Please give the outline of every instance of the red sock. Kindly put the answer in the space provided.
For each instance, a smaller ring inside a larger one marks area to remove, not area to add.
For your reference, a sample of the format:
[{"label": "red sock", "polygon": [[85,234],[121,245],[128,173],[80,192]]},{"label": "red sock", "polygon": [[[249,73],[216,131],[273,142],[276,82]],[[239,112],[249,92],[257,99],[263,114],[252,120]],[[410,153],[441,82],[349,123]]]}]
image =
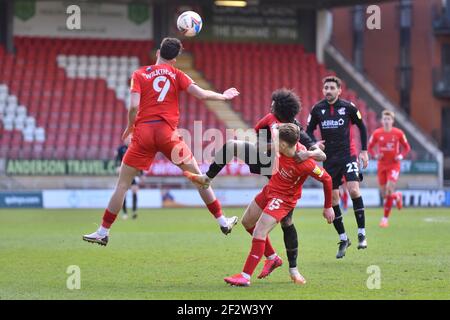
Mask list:
[{"label": "red sock", "polygon": [[245,264],[243,270],[243,272],[249,275],[252,275],[263,255],[265,250],[265,245],[266,241],[265,240],[257,239],[253,238],[251,250],[248,256]]},{"label": "red sock", "polygon": [[222,210],[220,202],[216,199],[215,201],[209,204],[207,204],[207,207],[211,214],[216,218],[218,218],[222,216]]},{"label": "red sock", "polygon": [[345,190],[342,196],[342,200],[344,209],[347,209],[348,207],[348,194]]},{"label": "red sock", "polygon": [[[266,238],[265,247],[264,256],[267,257],[268,257],[274,254],[275,252],[275,251],[271,244],[269,237]],[[253,236],[253,232],[255,228],[255,226],[252,227],[248,229],[246,229],[248,233],[252,236]]]},{"label": "red sock", "polygon": [[270,236],[267,236],[265,246],[265,251],[264,253],[265,257],[268,257],[276,253],[275,252],[275,251],[271,244],[269,237]]},{"label": "red sock", "polygon": [[102,226],[105,228],[109,229],[114,222],[117,217],[117,214],[114,214],[107,209],[105,209],[105,212],[103,218]]},{"label": "red sock", "polygon": [[384,212],[384,217],[387,218],[389,217],[393,204],[394,196],[392,195],[386,195],[385,199]]}]

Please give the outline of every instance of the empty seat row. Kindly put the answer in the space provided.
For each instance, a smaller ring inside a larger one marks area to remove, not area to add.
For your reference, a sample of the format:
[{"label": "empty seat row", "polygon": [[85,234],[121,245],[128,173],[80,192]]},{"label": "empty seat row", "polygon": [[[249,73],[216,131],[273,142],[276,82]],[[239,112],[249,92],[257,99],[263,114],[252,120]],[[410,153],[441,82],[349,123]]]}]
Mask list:
[{"label": "empty seat row", "polygon": [[[76,64],[55,56],[52,67],[49,68],[50,72],[58,72],[58,81],[52,81],[51,75],[45,74],[41,81],[30,81],[26,78],[22,79],[21,74],[26,72],[36,74],[42,68],[42,64],[35,65],[12,60],[11,78],[8,78],[9,87],[5,85],[0,87],[1,104],[3,113],[10,115],[2,125],[3,130],[1,156],[25,158],[30,157],[38,158],[49,157],[60,159],[75,157],[81,159],[102,157],[108,159],[115,151],[120,142],[120,137],[126,122],[126,105],[129,95],[129,75],[121,76],[116,74],[98,75],[92,79],[78,79],[78,69],[85,70],[127,70],[137,68],[134,56],[127,58],[128,63],[121,57],[112,60],[118,67],[100,64],[100,59],[109,63],[110,59],[100,57],[92,59],[91,57],[76,59]],[[192,130],[193,120],[203,120],[204,129],[213,126],[225,131],[225,126],[203,105],[194,104],[195,99],[187,98],[183,100],[183,110],[181,114],[180,127]],[[31,118],[24,118],[27,114],[36,115],[35,125],[44,126],[37,128],[30,125]],[[76,68],[75,78],[71,78],[67,69]],[[10,98],[9,92],[17,94]],[[22,132],[18,137],[14,132]],[[93,65],[96,61],[99,63],[97,67]],[[61,75],[58,70],[64,71]],[[31,146],[26,144],[32,142]]]}]

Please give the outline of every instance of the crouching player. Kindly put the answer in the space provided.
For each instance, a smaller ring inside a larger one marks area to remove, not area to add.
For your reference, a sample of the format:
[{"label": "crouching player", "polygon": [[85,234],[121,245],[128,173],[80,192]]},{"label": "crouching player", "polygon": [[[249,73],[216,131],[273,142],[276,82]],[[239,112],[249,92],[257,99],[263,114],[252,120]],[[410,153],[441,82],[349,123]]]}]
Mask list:
[{"label": "crouching player", "polygon": [[[274,173],[268,183],[249,205],[242,219],[242,223],[245,228],[253,237],[251,250],[246,261],[242,272],[224,279],[228,284],[239,286],[249,286],[251,277],[263,255],[267,258],[264,268],[258,278],[263,278],[269,275],[273,268],[274,264],[266,262],[277,258],[277,254],[271,244],[268,234],[296,205],[297,201],[301,196],[302,186],[307,177],[311,176],[323,184],[325,201],[323,214],[328,223],[332,223],[334,219],[334,212],[332,206],[332,179],[323,169],[318,167],[315,161],[311,158],[299,163],[294,160],[295,153],[307,149],[298,142],[300,133],[299,127],[294,124],[280,124],[277,131],[279,142],[279,153]],[[295,283],[305,283],[306,281],[298,271],[295,275]]]}]

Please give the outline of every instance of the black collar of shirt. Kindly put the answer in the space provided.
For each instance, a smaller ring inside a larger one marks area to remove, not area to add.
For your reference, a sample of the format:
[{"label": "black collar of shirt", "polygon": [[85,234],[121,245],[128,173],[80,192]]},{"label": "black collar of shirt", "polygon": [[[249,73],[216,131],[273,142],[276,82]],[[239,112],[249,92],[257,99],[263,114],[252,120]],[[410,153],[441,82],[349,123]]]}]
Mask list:
[{"label": "black collar of shirt", "polygon": [[339,97],[335,102],[336,103],[330,104],[325,98],[325,102],[328,107],[332,106],[331,105],[335,107],[339,105],[340,101]]}]

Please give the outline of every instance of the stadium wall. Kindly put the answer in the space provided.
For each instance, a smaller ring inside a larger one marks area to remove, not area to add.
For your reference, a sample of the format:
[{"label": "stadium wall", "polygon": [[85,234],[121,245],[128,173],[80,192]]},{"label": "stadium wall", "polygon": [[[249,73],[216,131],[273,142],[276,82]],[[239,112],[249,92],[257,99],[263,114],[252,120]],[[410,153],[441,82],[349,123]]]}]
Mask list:
[{"label": "stadium wall", "polygon": [[[6,209],[21,208],[36,208],[59,209],[68,208],[91,209],[102,209],[107,206],[111,194],[114,190],[108,189],[99,190],[47,190],[32,192],[0,192],[0,208]],[[204,205],[197,191],[193,189],[182,190],[174,189],[164,189],[160,190],[141,190],[139,197],[139,208],[169,208],[192,207],[203,207]],[[450,190],[440,189],[427,190],[421,189],[413,190],[399,189],[403,194],[404,207],[450,207]],[[245,189],[241,190],[221,189],[215,189],[216,195],[223,205],[227,207],[243,207],[248,205],[260,189]],[[321,189],[303,189],[302,199],[298,202],[297,207],[321,208],[323,204],[323,194]],[[361,189],[366,207],[378,207],[381,203],[378,189]],[[131,192],[129,192],[126,199],[131,202]]]},{"label": "stadium wall", "polygon": [[[444,103],[433,95],[433,68],[441,66],[441,42],[447,41],[437,38],[433,31],[433,11],[441,7],[442,1],[438,0],[423,1],[415,0],[412,3],[412,17],[410,55],[410,64],[412,68],[411,109],[410,116],[418,125],[438,143],[442,143],[442,127],[441,114]],[[364,72],[396,105],[400,105],[399,75],[400,59],[400,28],[399,1],[380,3],[381,13],[381,30],[364,30]],[[352,17],[353,7],[333,9],[333,28],[332,43],[349,61],[353,61],[353,40]]]},{"label": "stadium wall", "polygon": [[[5,190],[17,189],[18,185],[22,190],[60,189],[101,189],[114,187],[117,175],[115,162],[111,160],[19,160],[0,161],[0,174],[4,174],[0,188]],[[397,186],[404,188],[435,188],[440,186],[436,182],[439,168],[437,163],[433,161],[419,161],[403,160],[401,169],[402,174]],[[158,188],[170,185],[185,188],[191,185],[183,176],[180,169],[169,162],[158,160],[150,168],[142,179],[142,185],[148,188]],[[239,189],[265,185],[266,181],[265,177],[254,175],[249,172],[248,166],[236,163],[232,163],[227,165],[215,181],[215,186],[225,188],[235,188],[237,185]],[[377,187],[377,164],[376,160],[370,160],[368,168],[363,170],[364,178],[362,187]],[[199,165],[203,173],[208,170],[208,163],[203,163]],[[316,185],[308,180],[306,187],[310,187]]]},{"label": "stadium wall", "polygon": [[28,1],[24,2],[16,2],[14,10],[14,36],[36,36],[67,38],[123,39],[150,40],[153,38],[153,7],[147,4],[137,3],[122,4],[78,2],[77,5],[80,9],[80,25],[70,28],[66,27],[70,17],[67,13],[68,8],[70,4],[63,1]]}]

